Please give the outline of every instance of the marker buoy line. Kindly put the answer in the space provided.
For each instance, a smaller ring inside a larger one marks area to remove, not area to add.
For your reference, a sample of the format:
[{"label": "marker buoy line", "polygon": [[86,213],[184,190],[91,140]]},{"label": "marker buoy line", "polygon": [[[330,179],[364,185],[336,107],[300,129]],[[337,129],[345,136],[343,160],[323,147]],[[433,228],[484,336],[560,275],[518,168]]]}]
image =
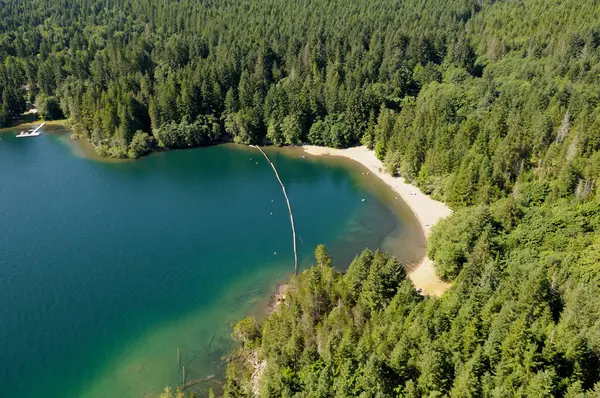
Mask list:
[{"label": "marker buoy line", "polygon": [[296,237],[294,221],[291,207],[289,199],[286,192],[285,187],[278,173],[276,168],[264,151],[259,147],[255,145],[251,145],[259,150],[264,156],[268,162],[271,166],[281,186],[288,208],[288,212],[289,212],[292,231],[293,242],[294,260],[294,271],[296,275],[298,268]]}]

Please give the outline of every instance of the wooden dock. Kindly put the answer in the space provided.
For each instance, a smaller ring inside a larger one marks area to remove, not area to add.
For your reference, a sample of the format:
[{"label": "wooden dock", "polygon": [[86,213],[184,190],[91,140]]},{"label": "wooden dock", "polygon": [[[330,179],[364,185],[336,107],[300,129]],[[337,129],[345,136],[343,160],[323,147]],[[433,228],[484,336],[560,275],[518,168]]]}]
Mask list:
[{"label": "wooden dock", "polygon": [[34,129],[33,133],[37,133],[39,129],[40,130],[46,123],[47,122],[43,122],[42,124],[35,129]]}]

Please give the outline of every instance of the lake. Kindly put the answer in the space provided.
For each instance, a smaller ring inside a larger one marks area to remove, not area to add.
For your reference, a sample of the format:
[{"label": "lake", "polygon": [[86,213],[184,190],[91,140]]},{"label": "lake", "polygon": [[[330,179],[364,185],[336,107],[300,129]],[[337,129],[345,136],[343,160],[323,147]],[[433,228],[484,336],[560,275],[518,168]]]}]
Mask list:
[{"label": "lake", "polygon": [[[215,377],[193,387],[199,393],[216,386],[225,369],[221,358],[231,350],[231,324],[249,314],[260,314],[277,285],[290,277],[294,268],[290,220],[280,186],[269,164],[256,149],[231,145],[159,153],[136,161],[103,162],[86,158],[67,134],[53,133],[34,138],[15,139],[14,133],[0,133],[0,383],[3,397],[154,397],[167,385],[177,385],[181,379],[177,349],[188,380]],[[290,198],[296,226],[300,270],[312,265],[315,246],[324,242],[338,268],[344,268],[364,247],[381,248],[408,262],[423,256],[423,236],[410,210],[381,182],[365,174],[363,167],[342,159],[303,157],[299,150],[266,149],[279,172]]]}]

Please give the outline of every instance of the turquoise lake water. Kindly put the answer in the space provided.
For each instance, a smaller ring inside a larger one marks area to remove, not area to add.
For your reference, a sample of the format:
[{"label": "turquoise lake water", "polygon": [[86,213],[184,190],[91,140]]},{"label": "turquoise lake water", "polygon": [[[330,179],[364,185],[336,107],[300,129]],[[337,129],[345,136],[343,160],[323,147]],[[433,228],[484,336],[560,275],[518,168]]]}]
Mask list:
[{"label": "turquoise lake water", "polygon": [[[0,134],[0,383],[3,397],[154,397],[167,385],[177,385],[181,378],[176,353],[179,348],[188,380],[215,377],[193,387],[201,395],[209,386],[216,387],[224,369],[222,358],[230,349],[230,324],[250,314],[260,314],[272,291],[293,272],[292,238],[286,203],[272,169],[256,149],[228,145],[156,154],[136,161],[100,162],[84,158],[65,135],[44,134],[35,138],[16,139],[12,133]],[[300,269],[310,266],[315,245],[325,243],[337,266],[343,267],[365,247],[384,248],[404,260],[416,260],[422,253],[423,239],[409,210],[384,186],[358,166],[334,158],[301,157],[300,152],[267,149],[288,191],[296,222]]]}]

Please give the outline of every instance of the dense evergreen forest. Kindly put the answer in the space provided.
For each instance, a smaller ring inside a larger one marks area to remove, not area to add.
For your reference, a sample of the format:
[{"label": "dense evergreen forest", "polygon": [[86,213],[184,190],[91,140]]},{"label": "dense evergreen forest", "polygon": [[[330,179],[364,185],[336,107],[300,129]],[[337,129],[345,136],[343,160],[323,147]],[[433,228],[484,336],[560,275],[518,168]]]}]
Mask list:
[{"label": "dense evergreen forest", "polygon": [[177,148],[209,144],[222,139],[232,139],[240,143],[258,143],[291,144],[305,141],[339,147],[357,144],[366,131],[374,127],[382,108],[399,111],[408,98],[417,94],[427,75],[450,66],[477,73],[463,24],[479,8],[469,1],[462,0],[439,5],[434,1],[415,2],[361,1],[357,2],[308,0],[296,2],[272,0],[210,1],[90,0],[28,0],[4,2],[0,13],[0,49],[2,98],[0,124],[10,124],[27,106],[36,106],[42,116],[48,118],[68,117],[76,134],[95,143],[102,154],[117,157],[142,155],[154,147]]},{"label": "dense evergreen forest", "polygon": [[[361,143],[373,148],[392,174],[399,174],[457,211],[435,227],[427,248],[439,275],[454,287],[439,299],[417,295],[399,262],[366,250],[342,274],[333,269],[322,246],[317,251],[317,265],[294,280],[286,304],[261,324],[250,318],[239,323],[233,332],[242,347],[229,366],[224,392],[227,397],[251,396],[254,390],[271,397],[445,397],[600,397],[600,15],[598,0],[403,0],[299,0],[180,0],[0,0],[0,125],[11,124],[26,108],[35,106],[45,119],[68,117],[75,133],[92,141],[105,156],[137,157],[156,149],[205,145],[229,139],[242,143],[311,144],[345,147]],[[265,365],[259,382],[254,385],[256,365]]]}]

